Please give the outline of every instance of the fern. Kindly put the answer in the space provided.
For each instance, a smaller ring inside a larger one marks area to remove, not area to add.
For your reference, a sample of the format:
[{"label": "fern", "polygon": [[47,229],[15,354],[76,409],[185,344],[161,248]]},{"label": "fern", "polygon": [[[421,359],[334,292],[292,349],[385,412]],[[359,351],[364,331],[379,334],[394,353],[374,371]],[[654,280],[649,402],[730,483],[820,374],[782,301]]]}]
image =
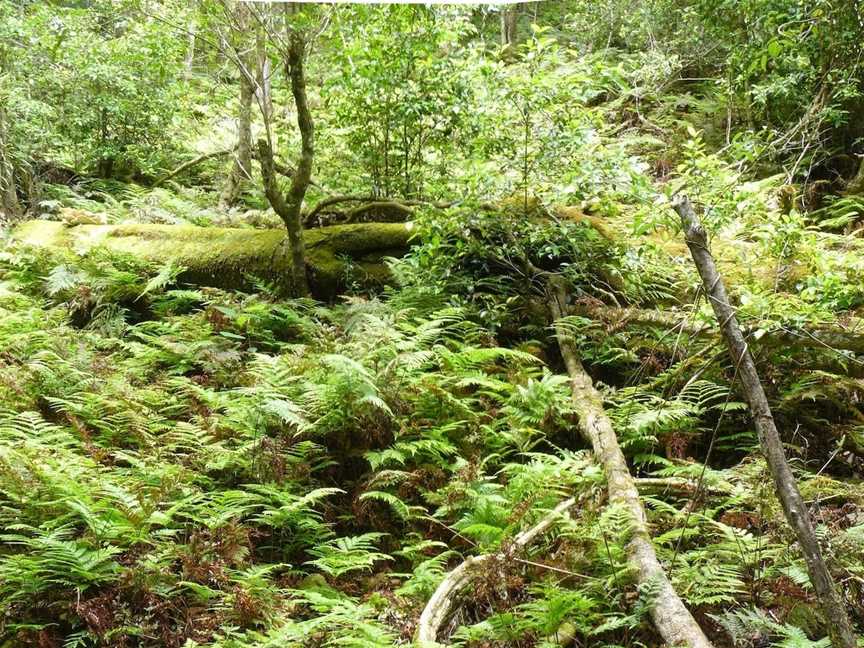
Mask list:
[{"label": "fern", "polygon": [[744,647],[753,646],[767,639],[771,639],[773,645],[783,648],[828,648],[831,644],[828,638],[812,640],[801,629],[791,625],[779,623],[771,619],[763,611],[756,609],[738,609],[714,617],[719,624],[725,629],[734,645]]},{"label": "fern", "polygon": [[372,571],[373,566],[378,562],[393,560],[390,556],[376,551],[375,543],[386,534],[375,532],[370,532],[357,536],[336,538],[314,548],[310,549],[310,553],[318,558],[307,562],[328,574],[337,577],[356,571]]}]

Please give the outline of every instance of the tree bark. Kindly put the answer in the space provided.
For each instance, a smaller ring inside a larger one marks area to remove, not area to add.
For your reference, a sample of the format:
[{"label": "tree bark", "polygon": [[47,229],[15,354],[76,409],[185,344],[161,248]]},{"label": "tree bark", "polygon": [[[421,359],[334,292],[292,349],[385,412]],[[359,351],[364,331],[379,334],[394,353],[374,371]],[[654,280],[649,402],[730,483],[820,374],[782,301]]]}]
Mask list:
[{"label": "tree bark", "polygon": [[252,134],[251,130],[252,118],[252,105],[255,89],[242,73],[240,79],[240,92],[237,122],[237,145],[231,171],[219,200],[220,207],[225,208],[230,207],[236,204],[244,186],[252,177]]},{"label": "tree bark", "polygon": [[183,78],[187,81],[191,79],[193,70],[196,46],[197,28],[197,22],[198,0],[192,0],[189,9],[190,14],[187,29],[187,48],[184,60]]},{"label": "tree bark", "polygon": [[286,197],[278,186],[270,141],[261,138],[258,143],[259,158],[267,198],[276,213],[283,221],[287,229],[293,265],[293,274],[294,293],[301,296],[309,293],[308,281],[306,276],[302,216],[303,201],[311,180],[311,174],[314,157],[314,128],[306,91],[304,66],[305,54],[305,40],[299,29],[291,29],[289,36],[286,69],[296,107],[298,127],[301,135],[301,153]]},{"label": "tree bark", "polygon": [[[646,517],[634,479],[631,475],[610,420],[604,411],[601,394],[597,391],[582,365],[572,339],[565,329],[555,324],[560,350],[571,379],[572,401],[577,414],[581,433],[592,446],[594,454],[603,467],[606,475],[610,503],[619,505],[628,513],[631,520],[630,537],[626,549],[629,561],[637,571],[639,585],[653,585],[658,593],[649,611],[652,621],[664,640],[671,646],[688,646],[692,648],[712,648],[712,645],[673,588],[657,557],[650,535]],[[562,278],[553,275],[548,281],[550,310],[555,322],[565,316],[566,294]]]},{"label": "tree bark", "polygon": [[512,3],[514,4],[502,5],[500,11],[501,35],[501,44],[503,48],[514,44],[516,39],[516,30],[518,22],[519,11],[521,7],[521,3]]},{"label": "tree bark", "polygon": [[851,196],[859,196],[864,195],[864,157],[861,157],[857,173],[848,183],[842,195]]},{"label": "tree bark", "polygon": [[6,115],[4,107],[0,105],[0,213],[0,221],[10,221],[19,218],[23,212],[17,194],[15,175],[15,170],[9,149],[9,141],[6,123]]},{"label": "tree bark", "polygon": [[236,151],[230,173],[219,199],[219,206],[224,209],[236,204],[245,183],[251,179],[252,141],[252,104],[255,97],[258,76],[252,72],[260,69],[261,65],[257,44],[260,39],[260,28],[256,28],[256,48],[241,46],[248,41],[251,28],[251,10],[246,3],[240,2],[234,8],[234,24],[233,28],[238,44],[235,63],[239,69],[239,102],[237,116],[237,143],[234,149]]},{"label": "tree bark", "polygon": [[800,493],[791,470],[764,391],[754,363],[710,251],[706,232],[688,199],[680,196],[673,205],[682,222],[686,241],[719,324],[732,361],[737,365],[739,374],[764,454],[775,485],[775,489],[788,522],[794,531],[806,562],[810,579],[828,623],[828,631],[835,648],[855,648],[856,640],[842,599],[837,590],[824,560],[812,526],[809,511]]}]

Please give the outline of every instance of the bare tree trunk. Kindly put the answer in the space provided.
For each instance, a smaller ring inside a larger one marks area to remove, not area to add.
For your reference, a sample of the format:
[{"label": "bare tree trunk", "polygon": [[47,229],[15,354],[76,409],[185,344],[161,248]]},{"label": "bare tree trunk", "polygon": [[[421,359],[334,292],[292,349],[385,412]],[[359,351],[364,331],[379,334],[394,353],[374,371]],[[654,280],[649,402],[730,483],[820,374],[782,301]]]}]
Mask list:
[{"label": "bare tree trunk", "polygon": [[[581,433],[592,446],[594,454],[603,467],[606,477],[610,503],[620,505],[629,515],[631,523],[629,529],[630,539],[626,547],[628,559],[637,572],[637,578],[640,585],[652,584],[658,590],[649,614],[655,626],[668,645],[695,648],[712,648],[712,645],[673,588],[658,559],[651,539],[645,514],[634,479],[631,475],[610,420],[603,410],[602,397],[584,370],[571,337],[562,327],[556,325],[559,347],[571,379],[572,399],[579,423]],[[549,307],[556,322],[564,316],[566,309],[566,293],[561,278],[554,276],[549,279]]]},{"label": "bare tree trunk", "polygon": [[[234,159],[230,173],[219,199],[219,206],[224,209],[233,206],[237,201],[246,182],[251,179],[252,139],[251,127],[252,123],[252,102],[255,97],[257,81],[252,71],[260,69],[260,62],[250,48],[240,47],[236,55],[236,62],[240,70],[240,92],[237,119],[237,142]],[[234,9],[234,30],[241,46],[247,42],[251,26],[251,10],[246,4],[241,2]],[[257,44],[261,37],[260,28],[256,28],[256,54],[258,49]],[[264,114],[265,124],[268,116]]]},{"label": "bare tree trunk", "polygon": [[516,39],[516,31],[521,3],[516,3],[502,6],[500,12],[501,38],[501,45],[504,47],[509,46],[514,44]]},{"label": "bare tree trunk", "polygon": [[190,16],[187,28],[187,50],[184,59],[184,71],[183,73],[184,79],[188,81],[191,78],[193,69],[196,43],[197,24],[196,13],[198,8],[198,4],[197,0],[193,0],[190,4]]},{"label": "bare tree trunk", "polygon": [[231,172],[219,200],[220,207],[225,208],[233,206],[237,201],[242,191],[244,184],[252,178],[252,134],[251,130],[252,118],[252,105],[255,89],[246,77],[241,74],[240,79],[240,99],[237,122],[237,145]]},{"label": "bare tree trunk", "polygon": [[835,648],[855,648],[856,640],[842,599],[837,590],[822,556],[812,525],[808,508],[800,493],[792,473],[763,388],[754,363],[710,251],[705,230],[687,197],[681,197],[672,205],[682,220],[686,241],[718,321],[732,361],[738,365],[738,370],[762,448],[787,520],[794,531],[806,562],[811,581],[828,624],[829,635]]},{"label": "bare tree trunk", "polygon": [[23,212],[17,195],[14,166],[10,154],[8,140],[5,109],[0,105],[0,213],[0,221],[7,221],[17,219]]},{"label": "bare tree trunk", "polygon": [[272,128],[274,113],[272,98],[272,86],[271,79],[272,75],[271,62],[267,52],[267,33],[263,22],[267,19],[268,14],[259,9],[257,16],[259,22],[256,32],[255,55],[257,59],[255,66],[255,88],[256,100],[261,111],[267,139],[275,149],[277,140]]},{"label": "bare tree trunk", "polygon": [[305,51],[305,39],[299,29],[292,29],[289,36],[286,70],[289,77],[297,112],[298,127],[301,135],[301,151],[287,196],[282,193],[278,186],[271,143],[263,138],[258,141],[259,157],[267,198],[274,210],[283,221],[288,232],[293,270],[292,289],[296,295],[307,295],[309,291],[305,267],[305,251],[302,233],[302,207],[306,192],[310,184],[314,152],[314,128],[306,92],[304,67]]}]

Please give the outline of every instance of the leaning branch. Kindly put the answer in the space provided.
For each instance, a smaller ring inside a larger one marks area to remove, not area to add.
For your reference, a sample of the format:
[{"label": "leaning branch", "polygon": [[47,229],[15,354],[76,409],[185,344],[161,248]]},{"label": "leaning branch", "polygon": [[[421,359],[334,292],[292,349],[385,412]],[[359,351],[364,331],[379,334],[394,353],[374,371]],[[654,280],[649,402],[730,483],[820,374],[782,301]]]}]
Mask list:
[{"label": "leaning branch", "polygon": [[630,472],[610,420],[603,408],[602,397],[583,368],[571,335],[557,322],[564,317],[566,310],[566,293],[562,278],[552,275],[548,280],[550,310],[556,323],[556,332],[562,356],[571,379],[572,400],[577,414],[581,433],[592,446],[595,455],[604,468],[610,503],[621,505],[630,517],[630,539],[626,547],[628,559],[636,570],[639,584],[656,586],[657,595],[650,609],[651,620],[667,644],[675,646],[685,645],[694,648],[711,648],[712,645],[675,591],[657,557],[650,535],[646,517],[635,482]]},{"label": "leaning branch", "polygon": [[[180,174],[208,160],[233,154],[238,150],[236,146],[229,149],[224,149],[200,155],[181,164],[173,170],[155,181],[153,187],[158,187]],[[273,168],[276,174],[289,178],[293,177],[295,170],[291,167],[274,159],[273,164]],[[252,158],[260,161],[260,156],[258,151],[252,150]],[[314,182],[310,180],[310,185],[317,186]]]},{"label": "leaning branch", "polygon": [[[420,645],[436,644],[439,631],[448,617],[458,595],[468,586],[480,567],[492,560],[498,554],[485,554],[469,557],[447,575],[430,598],[420,617],[416,636]],[[546,515],[533,527],[518,534],[502,553],[506,557],[512,557],[532,543],[539,536],[547,530],[568,510],[576,503],[575,498],[570,498],[562,502]]]},{"label": "leaning branch", "polygon": [[236,146],[229,149],[225,149],[203,154],[196,157],[183,163],[167,174],[158,179],[154,182],[153,187],[159,187],[171,179],[183,172],[210,159],[230,155],[236,150]]},{"label": "leaning branch", "polygon": [[672,205],[682,221],[686,241],[717,319],[732,361],[736,364],[759,438],[776,490],[788,522],[794,531],[806,562],[810,578],[829,626],[829,637],[836,648],[854,648],[857,644],[843,601],[837,590],[822,556],[813,528],[808,508],[801,495],[791,470],[765,393],[753,360],[709,248],[706,232],[687,197],[682,196]]}]

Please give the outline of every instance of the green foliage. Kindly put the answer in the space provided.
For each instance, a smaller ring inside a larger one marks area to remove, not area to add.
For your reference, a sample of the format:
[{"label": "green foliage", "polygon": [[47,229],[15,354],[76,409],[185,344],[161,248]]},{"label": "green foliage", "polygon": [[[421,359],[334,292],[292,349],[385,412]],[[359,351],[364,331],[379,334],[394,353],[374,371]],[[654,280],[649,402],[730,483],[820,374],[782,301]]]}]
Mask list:
[{"label": "green foliage", "polygon": [[[237,53],[269,63],[277,149],[289,167],[295,143],[281,34],[288,25],[309,31],[308,81],[317,139],[313,199],[337,193],[441,199],[449,208],[411,202],[418,246],[391,266],[400,283],[377,298],[357,293],[334,305],[289,299],[250,276],[251,293],[180,284],[181,270],[95,250],[83,255],[30,250],[4,238],[0,272],[0,644],[14,646],[407,646],[420,610],[449,570],[467,555],[493,554],[447,625],[448,643],[466,646],[552,646],[570,635],[579,645],[628,646],[656,644],[649,613],[657,586],[638,582],[627,557],[631,514],[608,501],[602,471],[577,434],[576,411],[549,326],[543,282],[550,272],[564,276],[579,313],[562,319],[603,397],[640,488],[658,556],[685,603],[703,620],[710,614],[735,645],[825,646],[823,626],[804,564],[787,528],[735,383],[735,370],[713,346],[714,317],[703,301],[668,200],[682,190],[696,201],[763,376],[805,497],[818,514],[820,539],[849,601],[862,598],[862,490],[855,480],[862,448],[860,359],[845,351],[766,344],[775,331],[858,324],[853,311],[864,301],[859,197],[821,197],[841,182],[793,185],[802,178],[849,176],[859,134],[849,116],[860,103],[859,25],[842,2],[611,0],[519,7],[515,42],[498,48],[500,8],[341,7],[292,13],[254,4],[266,29],[238,30],[224,2],[0,2],[0,168],[31,211],[75,228],[79,219],[267,227],[273,215],[213,208],[230,155],[213,157],[156,188],[147,184],[201,151],[232,150],[236,137]],[[657,308],[686,327],[594,317],[591,306]],[[513,539],[570,496],[578,502],[524,550],[513,551]],[[246,206],[263,203],[252,189]]]},{"label": "green foliage", "polygon": [[779,623],[773,620],[760,610],[750,610],[742,609],[717,617],[717,621],[722,625],[732,640],[734,646],[750,646],[761,640],[774,639],[771,644],[780,648],[826,648],[831,645],[828,638],[816,640],[811,640],[802,629],[790,625]]},{"label": "green foliage", "polygon": [[173,119],[182,97],[177,81],[182,54],[182,42],[168,34],[161,23],[145,16],[135,4],[106,0],[85,9],[26,3],[13,8],[14,3],[3,2],[4,31],[0,36],[12,83],[29,87],[28,103],[17,104],[12,108],[24,122],[19,128],[35,130],[47,126],[52,138],[41,138],[37,152],[79,169],[93,171],[104,177],[153,172],[171,146]]},{"label": "green foliage", "polygon": [[360,536],[348,537],[340,537],[318,547],[313,548],[310,553],[317,558],[309,562],[325,573],[337,578],[351,572],[358,571],[371,571],[376,562],[391,559],[385,554],[375,551],[375,542],[381,538],[383,534],[371,532]]},{"label": "green foliage", "polygon": [[437,184],[449,182],[452,169],[444,160],[464,153],[453,145],[465,134],[471,132],[472,81],[471,66],[478,62],[463,42],[473,31],[466,13],[455,7],[442,10],[437,8],[392,6],[388,7],[352,7],[336,13],[337,42],[332,63],[336,70],[323,89],[327,97],[328,119],[325,126],[338,136],[331,145],[350,158],[338,160],[348,170],[356,163],[362,175],[340,178],[339,183],[356,191],[359,185],[374,195],[412,197],[437,193]]}]

